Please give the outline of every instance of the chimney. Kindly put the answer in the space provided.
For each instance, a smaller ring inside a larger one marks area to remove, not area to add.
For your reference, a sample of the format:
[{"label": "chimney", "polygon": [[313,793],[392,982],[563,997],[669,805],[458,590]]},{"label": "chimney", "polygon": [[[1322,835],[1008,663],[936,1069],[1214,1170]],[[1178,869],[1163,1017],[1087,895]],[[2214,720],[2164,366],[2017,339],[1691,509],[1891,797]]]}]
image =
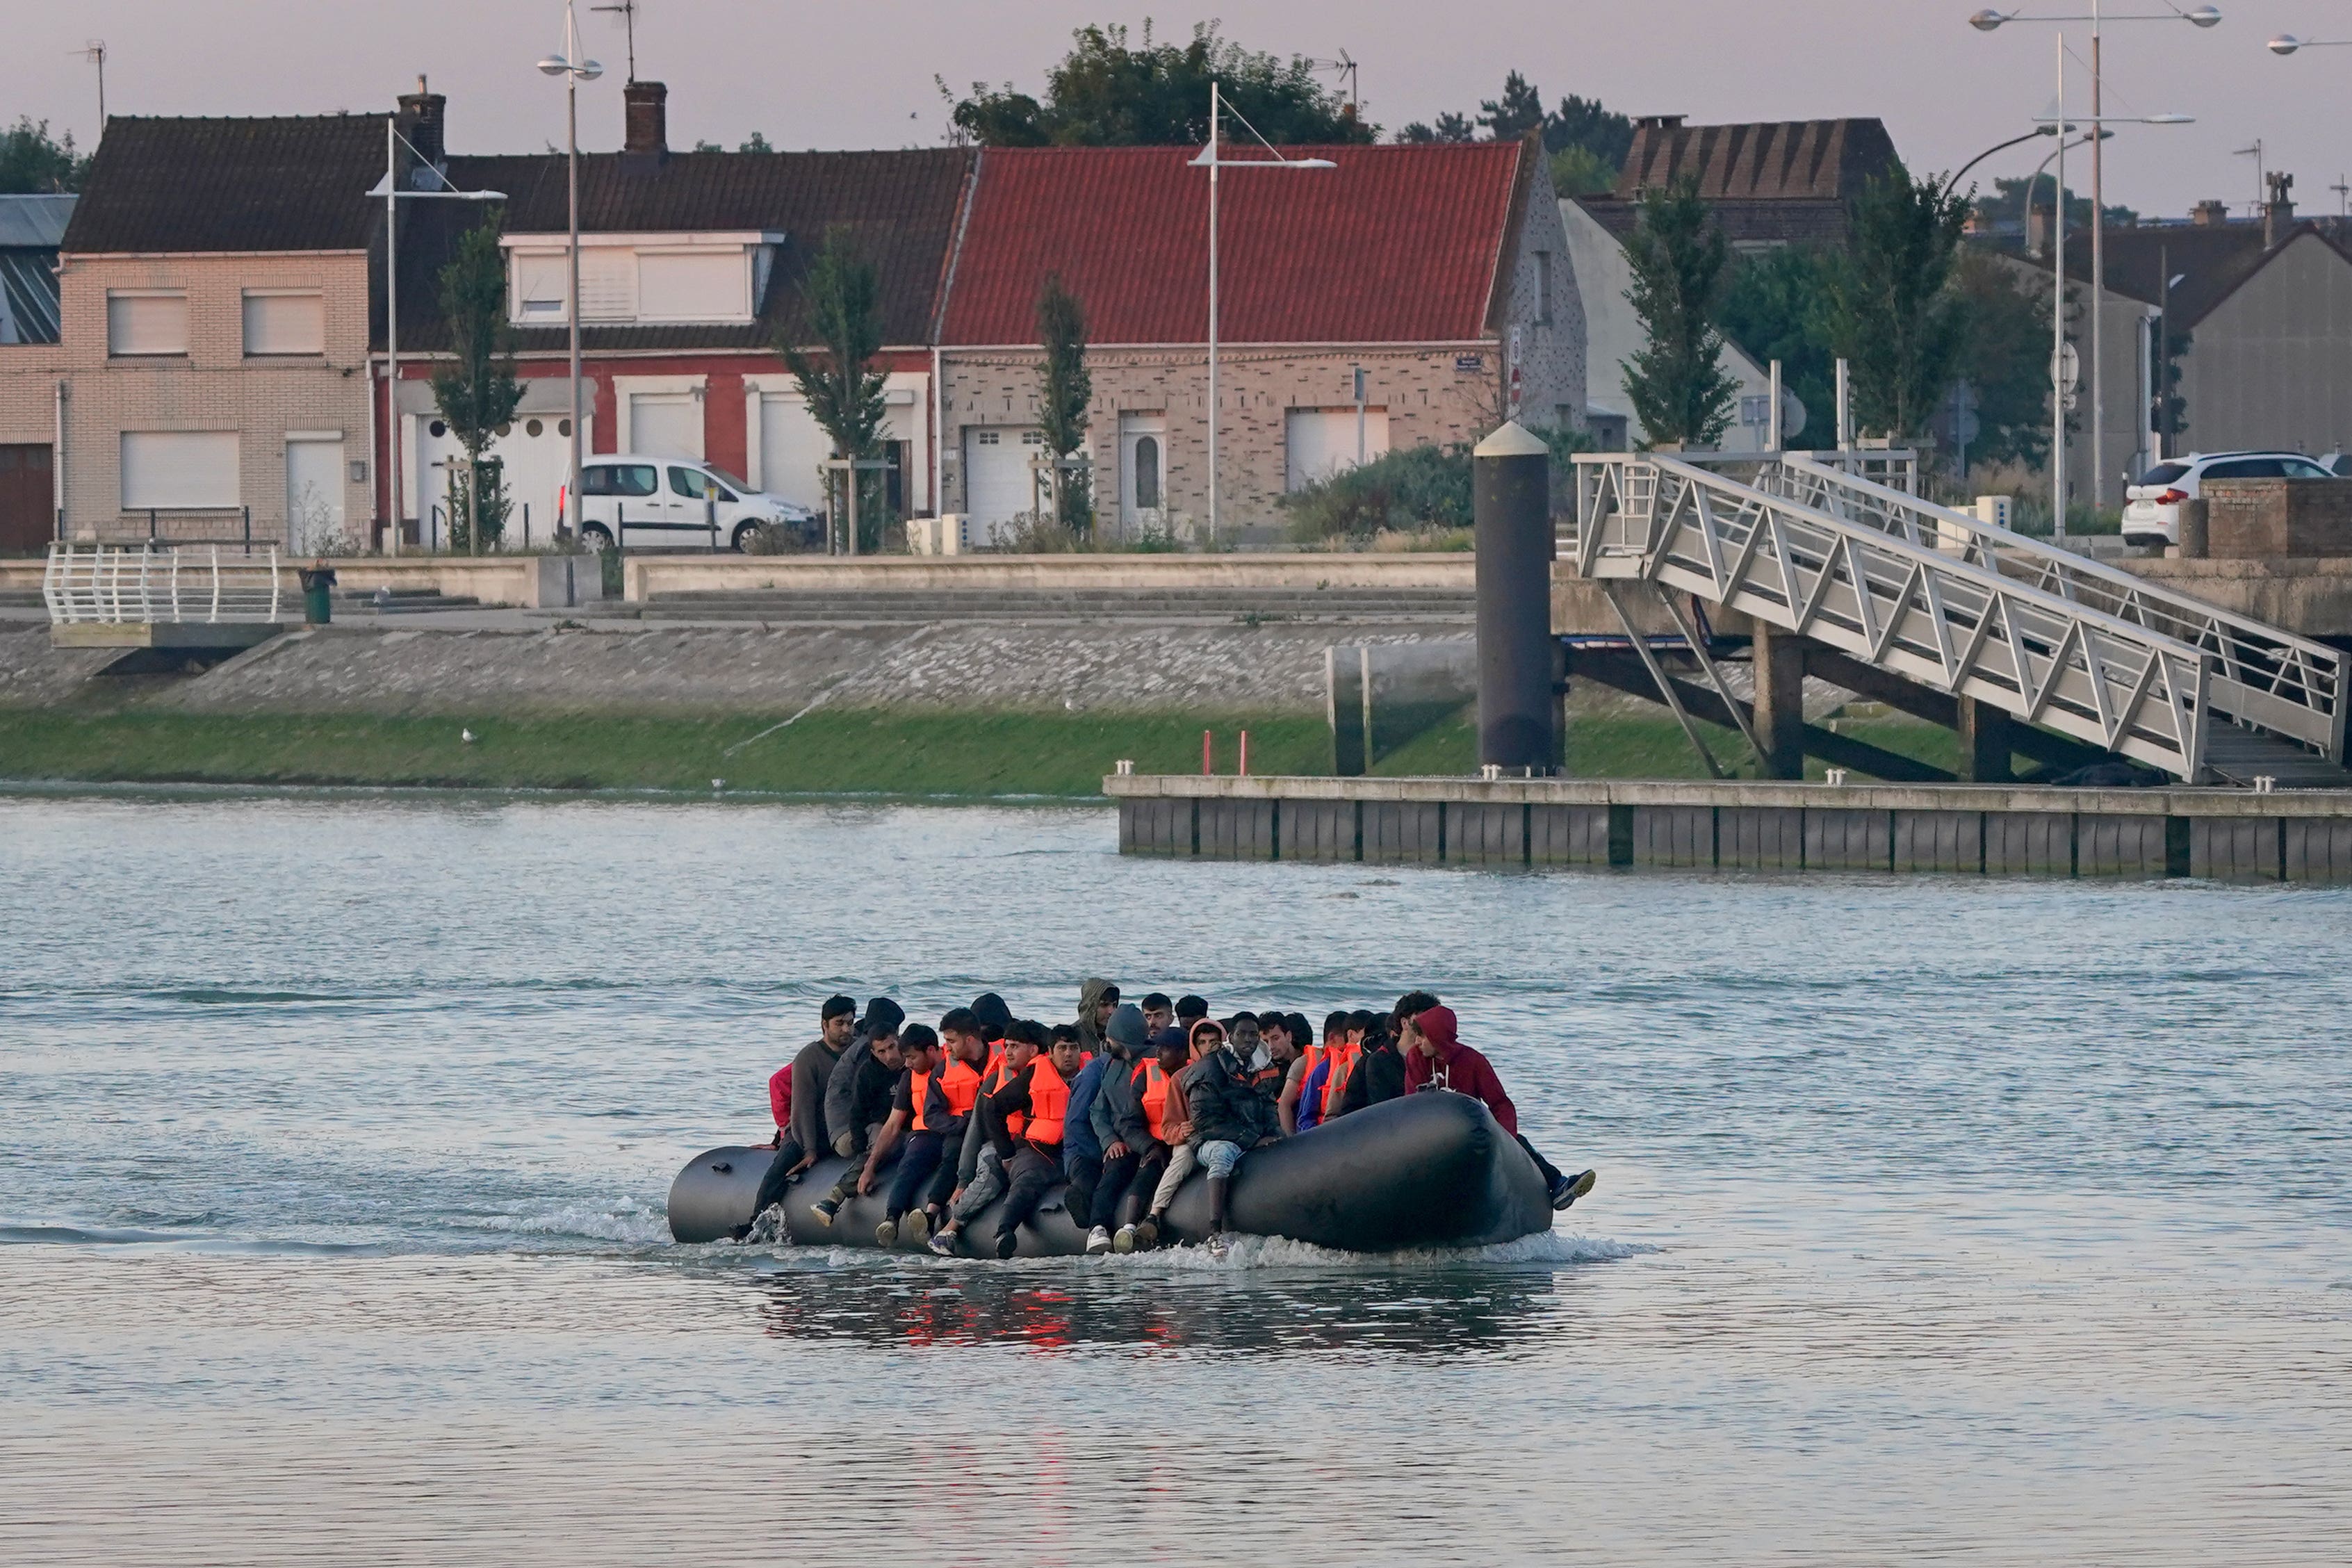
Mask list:
[{"label": "chimney", "polygon": [[1635,122],[1640,128],[1651,130],[1675,130],[1682,127],[1686,117],[1684,113],[1641,116]]},{"label": "chimney", "polygon": [[657,81],[630,81],[624,88],[625,121],[625,164],[633,167],[656,167],[667,158],[666,122],[667,85]]},{"label": "chimney", "polygon": [[415,92],[398,97],[400,130],[422,159],[438,168],[446,164],[445,132],[446,96],[428,91],[426,77],[420,73]]},{"label": "chimney", "polygon": [[2218,199],[2208,199],[2196,203],[2190,211],[2190,221],[2194,227],[2218,227],[2226,226],[2228,219],[2227,203]]},{"label": "chimney", "polygon": [[2290,194],[2294,176],[2287,173],[2273,173],[2266,175],[2270,196],[2263,208],[2263,234],[2265,249],[2273,248],[2290,236],[2294,221],[2294,211]]},{"label": "chimney", "polygon": [[2038,257],[2048,254],[2051,236],[2050,213],[2044,208],[2029,205],[2026,216],[2026,247],[2029,254]]}]

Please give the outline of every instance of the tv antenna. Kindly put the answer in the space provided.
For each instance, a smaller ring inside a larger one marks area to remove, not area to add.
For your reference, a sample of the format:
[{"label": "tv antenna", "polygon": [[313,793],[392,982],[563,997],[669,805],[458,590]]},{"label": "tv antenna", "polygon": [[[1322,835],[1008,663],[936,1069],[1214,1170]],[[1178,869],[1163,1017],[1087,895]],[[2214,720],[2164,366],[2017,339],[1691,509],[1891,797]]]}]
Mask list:
[{"label": "tv antenna", "polygon": [[638,0],[619,0],[614,4],[593,5],[591,11],[618,15],[623,21],[626,35],[627,74],[626,80],[633,83],[636,80],[634,52],[634,24],[638,6]]},{"label": "tv antenna", "polygon": [[2263,153],[2263,142],[2257,137],[2249,146],[2234,150],[2231,156],[2251,156],[2255,162],[2257,175],[2257,198],[2254,206],[2258,216],[2267,195]]},{"label": "tv antenna", "polygon": [[100,131],[102,138],[106,118],[104,85],[104,66],[107,55],[107,46],[103,39],[89,39],[81,49],[67,51],[79,54],[89,62],[96,66],[97,77]]},{"label": "tv antenna", "polygon": [[2352,177],[2339,173],[2339,181],[2327,188],[2339,195],[2339,216],[2352,216]]},{"label": "tv antenna", "polygon": [[1310,70],[1337,72],[1346,82],[1347,106],[1351,113],[1360,112],[1360,107],[1358,87],[1359,65],[1343,47],[1338,51],[1336,59],[1311,58],[1304,62]]}]

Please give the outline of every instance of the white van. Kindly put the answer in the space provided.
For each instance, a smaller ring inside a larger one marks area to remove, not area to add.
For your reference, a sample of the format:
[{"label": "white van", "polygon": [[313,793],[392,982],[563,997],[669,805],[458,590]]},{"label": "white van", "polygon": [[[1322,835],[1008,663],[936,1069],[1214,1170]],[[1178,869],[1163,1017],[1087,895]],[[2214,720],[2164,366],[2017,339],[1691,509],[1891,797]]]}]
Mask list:
[{"label": "white van", "polygon": [[810,508],[752,489],[735,476],[700,460],[632,455],[601,455],[583,464],[580,507],[583,542],[593,548],[688,548],[716,544],[741,552],[752,531],[761,524],[775,524],[810,546],[823,542],[823,520]]}]

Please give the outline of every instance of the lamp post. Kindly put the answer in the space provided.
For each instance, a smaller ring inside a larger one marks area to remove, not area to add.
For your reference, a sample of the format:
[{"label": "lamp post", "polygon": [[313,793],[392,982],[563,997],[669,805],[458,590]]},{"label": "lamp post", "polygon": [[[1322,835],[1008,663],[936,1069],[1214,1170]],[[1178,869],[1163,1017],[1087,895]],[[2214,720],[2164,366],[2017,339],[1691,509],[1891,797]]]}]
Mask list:
[{"label": "lamp post", "polygon": [[1219,346],[1218,252],[1218,201],[1220,171],[1226,167],[1256,169],[1328,170],[1338,167],[1332,161],[1318,158],[1286,159],[1244,119],[1241,121],[1274,157],[1270,159],[1226,160],[1221,156],[1220,126],[1223,110],[1220,82],[1212,79],[1208,144],[1190,163],[1209,171],[1208,247],[1208,395],[1207,458],[1209,500],[1209,538],[1213,544],[1218,535],[1218,366]]},{"label": "lamp post", "polygon": [[496,191],[457,191],[444,174],[410,145],[422,168],[432,170],[440,189],[399,189],[398,150],[404,143],[396,115],[387,118],[387,160],[384,177],[367,195],[382,195],[386,201],[385,289],[387,329],[386,451],[388,455],[387,496],[389,515],[383,552],[394,555],[399,554],[403,477],[404,463],[397,395],[399,363],[396,246],[398,202],[402,199],[450,199],[478,201],[504,201],[507,194]]},{"label": "lamp post", "polygon": [[[2104,287],[2104,215],[2103,155],[2097,134],[2105,119],[2103,114],[2102,30],[2105,21],[2184,21],[2200,29],[2209,29],[2221,22],[2222,13],[2210,3],[2187,11],[2173,9],[2161,13],[2103,15],[2102,0],[2092,0],[2089,13],[2057,16],[2028,16],[1983,8],[1969,17],[1970,26],[1988,33],[2011,21],[2051,22],[2089,21],[2091,27],[2093,192],[2092,273],[2094,289],[2091,317],[2092,459],[2094,474],[2091,500],[2095,511],[2102,499],[2105,479],[2103,448],[2103,387],[2100,353],[2101,321],[2097,297]],[[2152,122],[2179,123],[2180,117],[2158,117]],[[2061,34],[2062,91],[2060,106],[2063,120],[2063,37]]]},{"label": "lamp post", "polygon": [[580,81],[595,79],[603,74],[600,63],[581,58],[573,8],[567,3],[564,53],[545,58],[537,64],[543,74],[565,78],[567,91],[568,274],[566,296],[571,419],[569,465],[562,524],[573,540],[581,537],[579,525],[583,418],[581,383],[579,167],[577,132],[577,90]]}]

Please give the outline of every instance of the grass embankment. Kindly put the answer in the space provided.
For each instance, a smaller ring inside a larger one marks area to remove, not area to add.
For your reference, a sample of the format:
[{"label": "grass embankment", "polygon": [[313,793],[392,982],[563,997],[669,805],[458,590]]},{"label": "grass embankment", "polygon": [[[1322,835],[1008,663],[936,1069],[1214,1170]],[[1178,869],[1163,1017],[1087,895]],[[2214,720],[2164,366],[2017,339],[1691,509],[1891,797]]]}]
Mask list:
[{"label": "grass embankment", "polygon": [[[1202,731],[1215,731],[1217,771],[1234,770],[1240,730],[1249,730],[1253,773],[1328,774],[1329,737],[1320,718],[1222,713],[934,712],[903,710],[817,710],[782,728],[776,716],[492,716],[230,715],[0,709],[0,778],[29,781],[707,791],[717,777],[731,791],[961,797],[1016,795],[1093,797],[1118,758],[1133,758],[1138,773],[1195,773],[1200,765]],[[1670,716],[1578,716],[1570,724],[1570,773],[1580,777],[1698,778],[1705,773]],[[1377,775],[1460,774],[1475,771],[1475,731],[1467,710],[1412,739],[1375,765]],[[1840,729],[1948,768],[1956,753],[1948,732],[1905,721],[1863,721]],[[1727,766],[1748,760],[1737,733],[1708,730],[1708,744]]]}]

